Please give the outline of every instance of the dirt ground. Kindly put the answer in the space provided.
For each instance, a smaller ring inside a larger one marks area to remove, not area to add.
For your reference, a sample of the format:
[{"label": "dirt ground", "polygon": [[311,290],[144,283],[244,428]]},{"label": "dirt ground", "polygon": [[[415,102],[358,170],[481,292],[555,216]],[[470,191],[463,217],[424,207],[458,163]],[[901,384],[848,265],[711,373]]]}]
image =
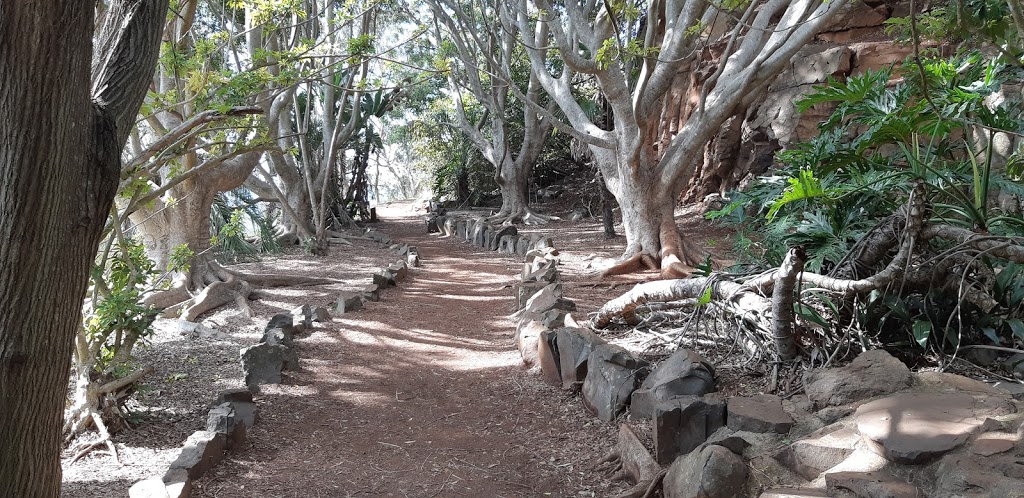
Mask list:
[{"label": "dirt ground", "polygon": [[[250,432],[246,443],[195,485],[194,497],[377,496],[429,497],[442,496],[607,496],[628,487],[592,470],[594,462],[615,443],[616,425],[599,422],[585,411],[578,395],[547,386],[523,367],[513,343],[514,290],[522,259],[481,250],[463,242],[426,233],[421,213],[411,212],[409,203],[380,208],[382,221],[373,228],[419,248],[423,263],[396,289],[384,290],[381,300],[351,314],[338,315],[297,340],[300,370],[287,373],[284,384],[265,386],[257,397],[263,418]],[[322,275],[346,280],[340,285],[272,290],[251,305],[257,316],[251,319],[229,306],[203,318],[203,323],[218,331],[212,338],[183,335],[170,323],[161,325],[151,347],[139,353],[139,363],[158,366],[135,405],[137,428],[116,436],[122,464],[100,453],[64,467],[64,497],[122,496],[134,481],[159,473],[176,455],[180,444],[192,431],[204,428],[206,410],[218,391],[241,385],[237,348],[258,342],[263,325],[273,315],[306,303],[316,306],[330,305],[342,290],[356,290],[367,284],[372,271],[399,258],[373,242],[358,241],[319,259],[297,254],[239,266],[243,271]],[[597,219],[526,228],[521,232],[550,234],[560,252],[564,294],[578,303],[577,320],[582,321],[604,303],[651,275],[637,275],[601,282],[596,275],[622,253],[623,238],[605,239]],[[698,220],[682,225],[703,240],[728,237]],[[665,352],[635,342],[626,345],[656,360]],[[615,342],[634,340],[624,333]]]}]

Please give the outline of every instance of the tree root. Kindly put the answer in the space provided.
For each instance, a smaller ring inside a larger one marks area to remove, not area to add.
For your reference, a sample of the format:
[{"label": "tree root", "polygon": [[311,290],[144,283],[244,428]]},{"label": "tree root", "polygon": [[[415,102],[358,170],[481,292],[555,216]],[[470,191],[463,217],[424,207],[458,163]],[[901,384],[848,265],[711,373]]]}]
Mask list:
[{"label": "tree root", "polygon": [[85,388],[85,392],[77,406],[66,414],[64,428],[64,445],[69,444],[91,426],[96,428],[98,439],[81,443],[71,450],[74,455],[70,463],[74,463],[98,448],[105,446],[111,455],[120,463],[119,456],[111,437],[111,432],[104,421],[104,414],[113,422],[115,427],[123,422],[123,415],[119,407],[119,394],[155,370],[151,365],[129,375],[100,385],[93,384]]},{"label": "tree root", "polygon": [[630,427],[621,423],[617,445],[596,463],[595,470],[613,473],[612,480],[630,480],[636,483],[633,487],[615,498],[635,498],[650,497],[666,474],[650,454]]},{"label": "tree root", "polygon": [[551,221],[560,220],[557,216],[540,214],[527,207],[523,207],[514,211],[507,210],[503,210],[494,215],[487,218],[488,223],[503,224],[515,224],[520,223],[530,226],[534,226],[546,224]]}]

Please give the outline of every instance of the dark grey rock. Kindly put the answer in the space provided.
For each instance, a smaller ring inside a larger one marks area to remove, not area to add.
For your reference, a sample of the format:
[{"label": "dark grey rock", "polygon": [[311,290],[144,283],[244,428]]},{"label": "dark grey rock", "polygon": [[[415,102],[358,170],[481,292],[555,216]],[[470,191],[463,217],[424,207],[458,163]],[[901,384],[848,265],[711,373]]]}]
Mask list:
[{"label": "dark grey rock", "polygon": [[728,400],[727,409],[728,415],[727,424],[730,429],[737,431],[746,431],[758,433],[772,432],[782,434],[788,434],[794,423],[794,419],[783,409],[781,397],[768,394],[763,394],[750,397],[733,397]]},{"label": "dark grey rock", "polygon": [[507,225],[502,227],[495,229],[488,239],[488,249],[494,251],[499,249],[501,238],[507,236],[518,236],[518,229],[513,225]]},{"label": "dark grey rock", "polygon": [[239,424],[233,403],[227,402],[216,406],[209,411],[208,416],[206,430],[224,435],[227,443],[228,448],[236,447],[240,445],[244,442],[246,435],[246,426],[243,422]]},{"label": "dark grey rock", "polygon": [[1009,374],[1018,379],[1024,380],[1024,353],[1018,353],[1011,356],[1004,361],[1004,367]]},{"label": "dark grey rock", "polygon": [[552,238],[540,236],[531,242],[530,249],[554,248],[554,246]]},{"label": "dark grey rock", "polygon": [[398,262],[394,263],[388,267],[388,271],[392,272],[393,278],[396,283],[404,281],[408,274],[408,266],[404,260],[399,260]]},{"label": "dark grey rock", "polygon": [[596,345],[605,344],[604,340],[588,329],[565,327],[555,329],[556,339],[559,350],[559,358],[560,364],[559,371],[562,377],[562,386],[565,390],[582,384],[588,373],[588,359]]},{"label": "dark grey rock", "polygon": [[526,255],[530,249],[531,243],[530,239],[526,237],[520,237],[516,243],[515,253],[519,255]]},{"label": "dark grey rock", "polygon": [[623,411],[629,402],[630,396],[649,371],[649,363],[635,357],[622,347],[608,344],[595,346],[588,359],[588,372],[583,384],[583,398],[584,406],[601,420],[607,422],[613,421],[617,415]]},{"label": "dark grey rock", "polygon": [[376,271],[372,276],[372,283],[382,289],[396,286],[395,275],[386,268],[383,268]]},{"label": "dark grey rock", "polygon": [[336,311],[342,314],[360,310],[364,307],[363,302],[365,294],[361,295],[360,294],[348,293],[347,292],[341,294],[338,299],[335,306]]},{"label": "dark grey rock", "polygon": [[894,393],[909,387],[912,379],[909,369],[901,362],[883,350],[871,350],[862,353],[848,365],[840,368],[814,369],[807,371],[803,378],[806,394],[816,409],[832,406],[843,405],[877,396]]},{"label": "dark grey rock", "polygon": [[226,446],[226,440],[225,435],[209,431],[197,431],[188,437],[177,458],[170,464],[168,472],[178,469],[186,470],[189,479],[194,480],[198,479],[214,466],[222,460]]},{"label": "dark grey rock", "polygon": [[421,265],[418,249],[413,248],[406,254],[406,263],[411,267],[420,267]]},{"label": "dark grey rock", "polygon": [[694,451],[672,463],[664,479],[663,490],[665,498],[731,498],[742,496],[748,474],[747,466],[741,457],[721,446],[709,445],[698,451]]},{"label": "dark grey rock", "polygon": [[515,254],[516,250],[516,245],[519,239],[519,235],[505,235],[500,238],[498,246],[498,253],[506,255]]},{"label": "dark grey rock", "polygon": [[726,424],[726,403],[718,396],[710,395],[705,397],[691,396],[683,396],[661,402],[655,406],[653,421],[654,433],[655,459],[660,463],[667,464],[679,456],[689,453],[706,442],[709,437]]},{"label": "dark grey rock", "polygon": [[291,347],[294,345],[293,336],[291,332],[284,328],[273,328],[265,331],[261,342],[272,345],[282,345],[287,347]]},{"label": "dark grey rock", "polygon": [[715,391],[715,371],[713,366],[697,353],[681,348],[659,364],[633,395],[630,410],[631,416],[638,419],[648,419],[653,416],[654,408],[659,402],[686,395],[700,396]]},{"label": "dark grey rock", "polygon": [[281,382],[281,372],[284,366],[285,358],[288,348],[284,346],[262,343],[241,349],[240,354],[246,385],[251,387],[263,384],[276,384]]},{"label": "dark grey rock", "polygon": [[250,390],[243,388],[239,388],[237,389],[231,389],[223,391],[218,395],[217,400],[215,404],[221,404],[227,402],[244,402],[253,403],[253,396]]},{"label": "dark grey rock", "polygon": [[258,407],[254,402],[235,401],[230,403],[235,413],[235,418],[236,422],[243,425],[247,428],[253,427],[260,420]]},{"label": "dark grey rock", "polygon": [[362,292],[362,296],[366,301],[377,302],[380,300],[379,292],[380,286],[376,284],[371,284],[364,287]]},{"label": "dark grey rock", "polygon": [[292,314],[296,321],[301,323],[306,330],[310,329],[312,326],[313,313],[312,308],[309,304],[305,304],[292,310]]},{"label": "dark grey rock", "polygon": [[530,298],[549,284],[544,282],[524,282],[517,285],[517,309],[524,309]]},{"label": "dark grey rock", "polygon": [[549,310],[556,309],[567,311],[575,311],[576,307],[575,302],[562,297],[561,285],[557,283],[547,285],[528,299],[524,309],[530,313],[542,313]]},{"label": "dark grey rock", "polygon": [[276,328],[280,328],[285,329],[294,334],[295,332],[294,328],[295,316],[290,314],[282,314],[284,313],[275,315],[270,319],[265,327],[265,331]]}]

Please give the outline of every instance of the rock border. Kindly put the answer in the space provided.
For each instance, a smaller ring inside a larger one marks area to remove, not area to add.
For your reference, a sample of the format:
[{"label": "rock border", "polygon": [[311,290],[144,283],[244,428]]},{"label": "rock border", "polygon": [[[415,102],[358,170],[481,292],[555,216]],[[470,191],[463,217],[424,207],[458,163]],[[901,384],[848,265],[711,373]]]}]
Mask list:
[{"label": "rock border", "polygon": [[[206,429],[197,431],[190,435],[183,444],[176,459],[170,464],[162,476],[154,476],[135,482],[128,491],[129,498],[190,498],[192,491],[192,483],[221,462],[228,452],[244,444],[248,430],[259,421],[259,408],[252,395],[259,392],[260,385],[282,383],[281,371],[298,370],[299,359],[293,342],[297,335],[312,329],[314,322],[331,321],[331,311],[324,307],[313,307],[307,304],[295,308],[292,312],[275,315],[266,324],[262,339],[256,344],[240,349],[239,354],[246,388],[228,390],[220,393],[207,414]],[[371,283],[358,292],[342,292],[333,308],[336,313],[344,314],[363,309],[366,301],[379,301],[381,289],[395,286],[407,278],[410,267],[420,267],[419,251],[415,246],[395,242],[384,234],[367,227],[365,233],[366,237],[388,247],[402,257],[394,263],[375,271],[370,277]]]}]

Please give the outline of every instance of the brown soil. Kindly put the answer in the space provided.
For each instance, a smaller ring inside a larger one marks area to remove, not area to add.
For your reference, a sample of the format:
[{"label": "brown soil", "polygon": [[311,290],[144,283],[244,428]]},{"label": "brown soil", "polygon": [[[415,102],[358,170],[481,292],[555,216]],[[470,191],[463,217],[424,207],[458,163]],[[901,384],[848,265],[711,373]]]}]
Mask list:
[{"label": "brown soil", "polygon": [[[423,261],[397,289],[384,290],[381,300],[351,314],[339,315],[298,340],[300,371],[287,373],[284,384],[265,386],[257,397],[263,419],[250,431],[247,443],[196,484],[195,497],[294,496],[608,496],[629,486],[592,471],[593,463],[615,443],[616,425],[599,422],[584,411],[579,396],[544,384],[524,368],[513,344],[513,295],[522,260],[425,233],[422,217],[404,204],[379,209],[383,222],[373,227],[400,241],[418,246]],[[167,323],[157,329],[152,348],[139,350],[139,365],[155,365],[158,372],[146,380],[147,390],[133,403],[138,417],[136,429],[115,436],[122,464],[100,453],[64,467],[64,496],[87,497],[122,495],[134,481],[162,473],[188,434],[205,427],[205,412],[220,390],[241,385],[238,348],[257,342],[268,318],[301,305],[329,306],[341,291],[362,289],[375,269],[397,260],[399,256],[370,241],[355,240],[353,246],[334,247],[328,257],[316,258],[295,254],[237,266],[243,271],[325,276],[345,280],[344,284],[261,291],[261,299],[251,303],[256,316],[252,320],[230,305],[204,317],[203,323],[221,332],[214,340],[182,336]],[[542,233],[552,237],[561,253],[561,274],[566,296],[578,302],[575,318],[581,322],[608,300],[657,274],[637,274],[601,281],[596,276],[622,253],[624,238],[605,239],[596,218],[521,229],[521,233]],[[730,363],[718,363],[719,373],[737,391],[757,390],[762,375],[733,353]],[[681,229],[698,243],[711,248],[729,236],[692,213],[680,213]],[[623,331],[610,334],[612,340],[657,361],[668,352],[663,342]],[[729,348],[695,348],[713,361],[730,357]],[[543,212],[566,216],[571,205],[540,206]],[[649,427],[634,424],[643,438]]]}]

